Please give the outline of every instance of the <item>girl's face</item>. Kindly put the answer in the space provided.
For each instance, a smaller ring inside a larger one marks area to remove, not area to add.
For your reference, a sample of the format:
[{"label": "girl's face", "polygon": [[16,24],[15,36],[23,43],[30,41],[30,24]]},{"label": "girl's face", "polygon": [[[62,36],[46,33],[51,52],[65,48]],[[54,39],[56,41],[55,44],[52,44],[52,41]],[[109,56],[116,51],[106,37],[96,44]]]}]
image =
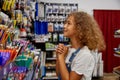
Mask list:
[{"label": "girl's face", "polygon": [[65,37],[71,38],[74,37],[77,31],[76,31],[75,27],[74,23],[75,25],[74,21],[74,17],[70,16],[66,21],[64,25],[64,31],[63,32]]}]

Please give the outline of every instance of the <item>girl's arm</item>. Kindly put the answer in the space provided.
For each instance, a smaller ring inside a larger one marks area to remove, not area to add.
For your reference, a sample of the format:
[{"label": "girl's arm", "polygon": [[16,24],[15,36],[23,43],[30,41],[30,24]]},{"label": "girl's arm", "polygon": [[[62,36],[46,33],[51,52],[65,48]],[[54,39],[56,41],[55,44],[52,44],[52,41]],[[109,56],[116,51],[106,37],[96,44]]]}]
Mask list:
[{"label": "girl's arm", "polygon": [[[68,52],[68,47],[64,46],[64,44],[59,44],[57,49],[56,50],[56,57],[57,55],[56,64],[56,73],[59,77],[59,75],[62,76],[61,73],[60,68],[61,70],[60,66],[61,68],[60,64],[61,66],[61,61],[64,62],[64,64],[65,64],[65,58],[65,57]],[[63,66],[67,67],[66,66],[66,65]],[[63,58],[64,60],[62,60]],[[61,59],[60,58],[61,56]],[[63,65],[63,64],[62,64],[62,65]]]},{"label": "girl's arm", "polygon": [[57,58],[56,60],[56,73],[58,77],[59,75],[59,64]]},{"label": "girl's arm", "polygon": [[63,59],[62,56],[59,56],[58,59],[59,71],[60,75],[62,80],[69,80],[69,73],[66,66],[65,61],[64,57]]}]

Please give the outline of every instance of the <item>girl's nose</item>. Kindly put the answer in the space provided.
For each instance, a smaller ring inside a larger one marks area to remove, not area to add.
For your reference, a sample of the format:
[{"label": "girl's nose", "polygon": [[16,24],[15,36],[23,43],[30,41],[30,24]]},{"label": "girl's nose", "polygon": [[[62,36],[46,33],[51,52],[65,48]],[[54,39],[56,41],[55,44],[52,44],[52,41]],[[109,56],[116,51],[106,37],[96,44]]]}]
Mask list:
[{"label": "girl's nose", "polygon": [[67,27],[66,26],[68,25],[64,24],[63,29]]},{"label": "girl's nose", "polygon": [[66,27],[66,26],[64,24],[63,29],[64,31]]}]

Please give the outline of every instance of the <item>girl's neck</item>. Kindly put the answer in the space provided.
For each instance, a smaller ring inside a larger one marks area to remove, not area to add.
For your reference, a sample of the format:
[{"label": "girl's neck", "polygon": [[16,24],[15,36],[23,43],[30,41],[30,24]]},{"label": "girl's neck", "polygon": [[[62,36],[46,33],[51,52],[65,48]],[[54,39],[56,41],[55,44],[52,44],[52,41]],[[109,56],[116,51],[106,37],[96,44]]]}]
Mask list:
[{"label": "girl's neck", "polygon": [[71,39],[71,47],[77,49],[82,47],[82,45],[80,45],[80,43],[77,39],[73,38],[75,39]]}]

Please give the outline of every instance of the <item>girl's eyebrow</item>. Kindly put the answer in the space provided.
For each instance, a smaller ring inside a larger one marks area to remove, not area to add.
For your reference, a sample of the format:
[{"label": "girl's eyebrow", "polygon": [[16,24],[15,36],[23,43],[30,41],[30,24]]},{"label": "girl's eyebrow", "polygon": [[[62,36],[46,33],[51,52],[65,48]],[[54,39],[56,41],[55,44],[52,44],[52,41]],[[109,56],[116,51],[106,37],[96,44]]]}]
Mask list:
[{"label": "girl's eyebrow", "polygon": [[70,20],[66,20],[66,22],[70,22]]},{"label": "girl's eyebrow", "polygon": [[67,20],[63,21],[64,25],[67,21],[65,21]]},{"label": "girl's eyebrow", "polygon": [[69,20],[65,20],[64,23],[70,22],[69,21]]}]

